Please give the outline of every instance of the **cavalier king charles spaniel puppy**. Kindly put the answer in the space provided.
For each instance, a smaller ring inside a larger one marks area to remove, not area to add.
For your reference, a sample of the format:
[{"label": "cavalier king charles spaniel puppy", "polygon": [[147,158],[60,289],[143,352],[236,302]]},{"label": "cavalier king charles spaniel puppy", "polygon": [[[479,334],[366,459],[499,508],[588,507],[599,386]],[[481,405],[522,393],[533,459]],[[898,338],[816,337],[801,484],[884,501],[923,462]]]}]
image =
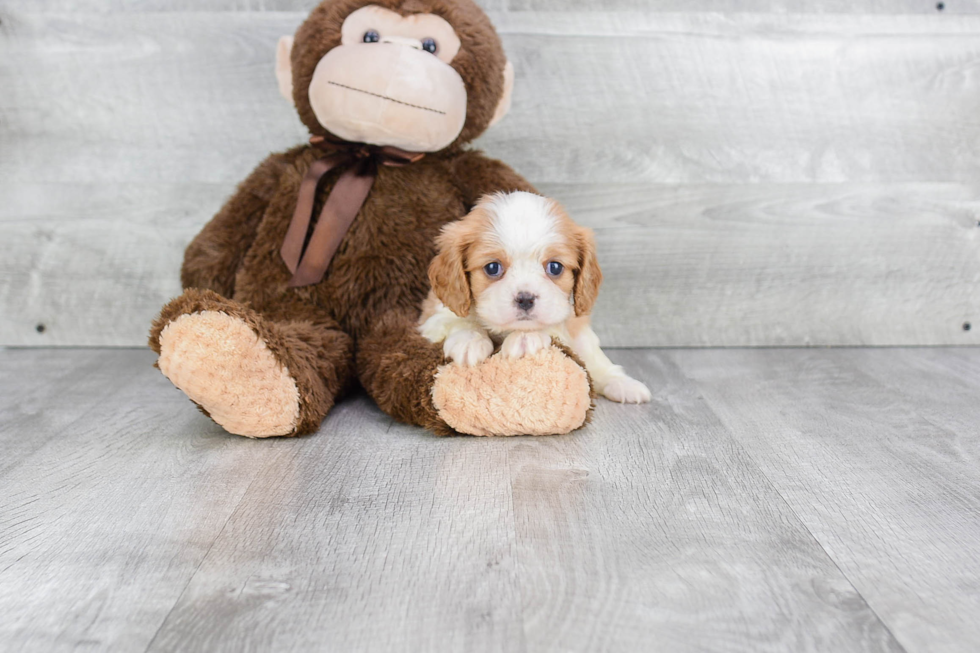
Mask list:
[{"label": "cavalier king charles spaniel puppy", "polygon": [[590,314],[602,280],[592,231],[574,224],[557,202],[525,191],[487,196],[463,219],[445,226],[436,242],[439,251],[428,269],[432,289],[424,304],[419,326],[421,334],[433,343],[443,342],[444,354],[458,365],[473,366],[488,358],[499,343],[501,357],[516,358],[533,354],[549,346],[553,337],[568,346],[584,363],[597,391],[612,401],[627,403],[644,403],[652,398],[647,387],[611,362],[601,350],[598,337],[590,326]]}]

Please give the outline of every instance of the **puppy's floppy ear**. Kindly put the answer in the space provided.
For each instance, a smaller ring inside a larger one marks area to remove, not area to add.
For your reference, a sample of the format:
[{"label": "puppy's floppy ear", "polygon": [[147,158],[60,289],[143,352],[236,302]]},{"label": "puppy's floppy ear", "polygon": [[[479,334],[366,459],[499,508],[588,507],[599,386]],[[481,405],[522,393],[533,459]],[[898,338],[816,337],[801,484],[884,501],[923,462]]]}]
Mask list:
[{"label": "puppy's floppy ear", "polygon": [[436,241],[439,252],[429,266],[428,274],[432,289],[441,302],[459,317],[468,317],[471,302],[471,290],[465,268],[465,257],[467,248],[472,244],[472,229],[461,220],[445,226]]},{"label": "puppy's floppy ear", "polygon": [[592,230],[584,227],[576,227],[575,238],[579,252],[579,269],[576,277],[573,291],[575,315],[580,316],[589,315],[597,298],[602,279],[602,273],[597,260],[595,238]]}]

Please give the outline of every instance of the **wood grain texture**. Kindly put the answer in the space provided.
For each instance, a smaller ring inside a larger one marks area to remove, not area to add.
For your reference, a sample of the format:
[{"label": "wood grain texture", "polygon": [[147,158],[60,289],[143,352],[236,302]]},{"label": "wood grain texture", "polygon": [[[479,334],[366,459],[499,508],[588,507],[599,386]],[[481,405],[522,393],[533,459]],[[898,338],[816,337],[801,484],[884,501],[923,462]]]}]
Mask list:
[{"label": "wood grain texture", "polygon": [[[147,351],[108,351],[0,350],[0,368],[3,372],[0,408],[4,450],[0,489],[0,649],[9,651],[144,650],[259,469],[276,453],[274,443],[237,442],[203,419],[151,364],[153,355]],[[25,378],[37,384],[30,397],[24,397]]]},{"label": "wood grain texture", "polygon": [[805,16],[630,13],[505,14],[497,22],[517,71],[516,103],[512,114],[484,139],[485,146],[537,181],[589,183],[668,182],[672,183],[974,181],[980,156],[961,139],[976,129],[971,108],[980,96],[980,87],[970,72],[980,50],[978,18]]},{"label": "wood grain texture", "polygon": [[54,441],[56,448],[58,435],[79,421],[90,417],[90,412],[115,397],[138,379],[146,380],[145,369],[127,365],[128,360],[95,349],[75,351],[65,355],[0,350],[0,389],[3,399],[0,417],[0,477],[38,450]]},{"label": "wood grain texture", "polygon": [[[890,390],[904,396],[915,405],[916,413],[933,424],[954,433],[975,434],[980,424],[980,402],[974,401],[980,382],[980,369],[972,350],[945,350],[934,352],[927,349],[904,349],[895,351],[894,356],[887,359],[872,355],[862,350],[853,350],[846,358],[863,373]],[[966,436],[950,441],[949,453],[954,457],[969,460],[980,460],[980,437]],[[910,391],[904,376],[915,376],[918,384]],[[897,377],[893,371],[895,365],[901,365],[906,374]]]},{"label": "wood grain texture", "polygon": [[[709,1],[682,13],[667,2],[609,12],[563,11],[543,1],[537,5],[496,6],[493,15],[519,73],[514,112],[479,143],[566,203],[575,217],[598,229],[608,279],[595,319],[608,346],[892,344],[962,344],[979,342],[980,331],[962,332],[962,322],[976,318],[978,192],[980,157],[975,111],[980,92],[973,70],[980,53],[980,16],[916,16],[916,3],[897,3],[891,15],[880,2],[853,3],[854,14],[797,12],[782,4],[758,2],[752,12],[717,13]],[[126,4],[125,11],[96,14],[97,4],[9,1],[0,4],[0,255],[0,345],[135,345],[144,342],[147,325],[162,303],[178,292],[177,273],[183,247],[264,154],[304,140],[300,123],[277,93],[271,70],[275,40],[296,27],[304,15],[286,2],[216,2],[185,12],[179,3]]]},{"label": "wood grain texture", "polygon": [[528,650],[664,651],[856,651],[901,650],[885,627],[792,514],[773,487],[698,396],[697,388],[680,374],[662,352],[617,351],[612,358],[654,389],[654,400],[650,405],[625,407],[602,401],[588,430],[572,437],[539,439],[516,443],[510,455]]},{"label": "wood grain texture", "polygon": [[105,185],[96,183],[71,185],[0,183],[0,196],[31,198],[16,202],[23,212],[0,202],[0,268],[4,272],[0,278],[0,343],[26,345],[144,346],[150,323],[165,302],[180,293],[179,272],[185,246],[232,190],[223,184],[145,184]]},{"label": "wood grain texture", "polygon": [[[317,435],[300,439],[255,441],[224,435],[151,368],[147,351],[0,350],[0,420],[6,437],[38,440],[39,446],[16,450],[0,481],[0,650],[481,650],[900,651],[891,622],[879,617],[783,498],[783,492],[700,396],[702,390],[670,351],[615,351],[612,357],[654,388],[653,404],[629,408],[600,401],[593,424],[573,436],[554,438],[433,438],[420,430],[391,423],[367,398],[355,396],[341,403]],[[875,591],[906,611],[893,617],[910,630],[935,614],[931,607],[909,599],[909,588]],[[18,377],[31,370],[38,383],[34,421],[19,422]],[[95,360],[118,379],[103,386],[112,396],[95,398],[64,392],[69,380],[96,385]],[[856,565],[856,575],[883,563],[902,565],[896,551],[864,532],[883,558]],[[744,355],[765,362],[772,352],[712,352],[717,370]],[[899,363],[891,375],[914,392],[919,376]],[[889,350],[865,353],[868,369],[887,369]],[[966,492],[978,476],[950,476],[949,491]],[[913,592],[922,578],[897,571],[880,585],[908,582]],[[871,456],[853,462],[873,468],[894,462]],[[943,365],[948,354],[938,351],[918,366]],[[887,527],[903,528],[903,514],[889,514]],[[813,351],[814,361],[833,362],[833,352]],[[923,378],[939,390],[956,379]],[[751,367],[748,386],[766,372]],[[951,587],[949,601],[972,589]],[[965,407],[952,399],[946,406],[953,414]],[[935,622],[921,637],[934,635],[943,622]],[[907,645],[914,652],[937,649]]]},{"label": "wood grain texture", "polygon": [[[690,12],[816,14],[980,14],[980,4],[975,0],[947,0],[940,11],[932,0],[604,0],[600,2],[584,0],[476,0],[486,11],[539,11],[562,12],[571,10],[600,12],[638,10],[650,12]],[[297,12],[309,11],[316,0],[142,0],[135,2],[128,0],[5,0],[0,6],[16,10],[73,13],[158,12],[195,11],[230,11]]]},{"label": "wood grain texture", "polygon": [[[136,3],[132,0],[4,0],[0,5],[0,13],[6,8],[11,11],[54,13],[86,13],[107,15],[123,12],[129,13],[224,12],[284,12],[307,13],[317,4],[319,0],[140,0]],[[508,0],[476,0],[478,5],[488,11],[505,10]],[[904,0],[913,5],[915,0]]]},{"label": "wood grain texture", "polygon": [[415,428],[395,425],[364,397],[341,404],[316,436],[287,444],[283,453],[251,487],[153,641],[150,651],[331,650],[384,651],[517,651],[524,650],[520,595],[514,552],[514,532],[506,447],[491,439],[439,439]]},{"label": "wood grain texture", "polygon": [[[593,318],[605,346],[668,346],[821,345],[980,344],[980,329],[963,330],[964,322],[980,323],[980,260],[978,256],[980,189],[955,183],[876,186],[854,185],[637,186],[617,187],[542,185],[542,191],[561,200],[578,221],[596,230],[605,280]],[[25,216],[0,203],[1,265],[6,271],[0,289],[0,343],[24,345],[142,345],[149,325],[165,301],[180,293],[177,275],[184,247],[225,197],[223,184],[132,184],[118,188],[98,185],[6,185],[10,196],[34,197]]]},{"label": "wood grain texture", "polygon": [[[526,12],[494,16],[518,74],[513,113],[479,142],[492,154],[507,160],[536,183],[669,183],[974,181],[980,169],[980,154],[968,144],[978,135],[973,113],[980,89],[970,71],[980,51],[980,17],[813,16],[623,13],[606,14]],[[303,140],[298,121],[276,92],[271,57],[277,36],[294,31],[303,14],[262,12],[214,13],[115,14],[111,15],[13,13],[4,21],[0,81],[9,90],[0,101],[0,134],[8,152],[0,162],[0,175],[10,180],[237,182],[263,154]]]},{"label": "wood grain texture", "polygon": [[980,584],[980,443],[975,406],[980,384],[977,349],[938,351],[887,351],[835,350],[816,352],[796,350],[748,352],[686,351],[669,356],[695,382],[710,407],[756,463],[904,647],[910,651],[975,651],[980,645],[980,596],[975,590]]},{"label": "wood grain texture", "polygon": [[5,182],[78,184],[173,183],[226,183],[229,192],[271,151],[285,149],[305,140],[305,132],[291,107],[278,94],[273,71],[274,45],[280,35],[293,32],[303,17],[298,14],[209,14],[183,13],[96,15],[58,15],[18,13],[5,19],[0,44],[0,83],[6,91],[0,98],[0,140],[4,147],[0,176]]},{"label": "wood grain texture", "polygon": [[887,14],[891,15],[908,14],[980,14],[980,4],[975,0],[955,0],[944,2],[941,10],[936,7],[938,3],[930,0],[697,0],[562,0],[502,0],[504,9],[511,11],[535,11],[546,12],[590,11],[597,14],[614,11],[675,12],[682,13],[699,12],[738,13],[813,14]]},{"label": "wood grain texture", "polygon": [[543,191],[564,201],[576,219],[596,230],[605,281],[593,315],[598,333],[609,346],[699,346],[968,344],[980,344],[980,330],[964,331],[964,323],[980,323],[980,227],[980,187],[950,184],[886,185],[754,185],[704,186],[593,187],[543,186]]}]

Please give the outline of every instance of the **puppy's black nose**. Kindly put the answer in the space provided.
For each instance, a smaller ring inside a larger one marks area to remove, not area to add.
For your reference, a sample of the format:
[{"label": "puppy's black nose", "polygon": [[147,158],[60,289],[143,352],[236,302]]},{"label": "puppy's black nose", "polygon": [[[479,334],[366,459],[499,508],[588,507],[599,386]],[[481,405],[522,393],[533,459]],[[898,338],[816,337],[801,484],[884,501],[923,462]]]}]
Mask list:
[{"label": "puppy's black nose", "polygon": [[526,292],[519,292],[514,299],[515,303],[522,311],[528,311],[533,308],[536,296]]}]

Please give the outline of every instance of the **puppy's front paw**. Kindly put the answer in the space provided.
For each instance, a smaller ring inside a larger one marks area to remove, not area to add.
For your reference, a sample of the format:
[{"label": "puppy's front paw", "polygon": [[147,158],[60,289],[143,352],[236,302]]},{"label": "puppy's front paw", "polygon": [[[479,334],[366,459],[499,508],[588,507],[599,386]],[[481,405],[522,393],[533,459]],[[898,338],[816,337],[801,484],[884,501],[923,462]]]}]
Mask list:
[{"label": "puppy's front paw", "polygon": [[501,355],[507,359],[516,359],[532,355],[551,345],[551,338],[543,333],[532,331],[528,332],[518,331],[514,331],[507,336],[503,342],[501,348]]},{"label": "puppy's front paw", "polygon": [[645,403],[651,401],[651,394],[648,388],[642,382],[627,376],[618,376],[610,380],[603,389],[602,394],[609,399],[621,403]]},{"label": "puppy's front paw", "polygon": [[467,367],[473,367],[486,359],[492,354],[494,346],[488,335],[482,332],[473,330],[460,330],[447,337],[444,344],[444,354],[458,364]]}]

